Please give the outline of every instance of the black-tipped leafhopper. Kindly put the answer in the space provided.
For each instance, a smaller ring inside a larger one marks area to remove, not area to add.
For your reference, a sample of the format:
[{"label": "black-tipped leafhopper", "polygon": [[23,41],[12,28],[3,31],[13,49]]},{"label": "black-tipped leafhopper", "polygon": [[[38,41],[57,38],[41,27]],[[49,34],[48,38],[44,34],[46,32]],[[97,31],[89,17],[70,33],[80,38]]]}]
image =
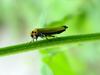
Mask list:
[{"label": "black-tipped leafhopper", "polygon": [[66,26],[59,26],[61,27],[48,28],[39,28],[32,30],[31,35],[31,36],[33,40],[33,42],[35,38],[37,41],[38,37],[44,38],[42,37],[46,37],[47,40],[47,37],[54,37],[55,34],[58,34],[63,32],[67,29],[65,28],[69,28]]}]

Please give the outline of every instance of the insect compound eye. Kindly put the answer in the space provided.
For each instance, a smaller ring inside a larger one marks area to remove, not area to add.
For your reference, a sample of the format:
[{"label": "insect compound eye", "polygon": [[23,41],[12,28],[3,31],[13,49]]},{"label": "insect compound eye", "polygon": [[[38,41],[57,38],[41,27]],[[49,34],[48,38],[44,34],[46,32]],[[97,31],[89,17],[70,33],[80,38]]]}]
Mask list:
[{"label": "insect compound eye", "polygon": [[37,33],[33,31],[32,31],[32,33]]}]

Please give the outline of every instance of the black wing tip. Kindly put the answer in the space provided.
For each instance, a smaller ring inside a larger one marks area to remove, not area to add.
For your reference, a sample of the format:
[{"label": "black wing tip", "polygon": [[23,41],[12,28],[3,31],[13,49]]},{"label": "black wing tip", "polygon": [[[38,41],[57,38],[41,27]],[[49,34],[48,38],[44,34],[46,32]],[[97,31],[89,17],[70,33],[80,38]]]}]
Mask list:
[{"label": "black wing tip", "polygon": [[64,27],[65,29],[69,27],[65,25],[66,26],[61,26]]}]

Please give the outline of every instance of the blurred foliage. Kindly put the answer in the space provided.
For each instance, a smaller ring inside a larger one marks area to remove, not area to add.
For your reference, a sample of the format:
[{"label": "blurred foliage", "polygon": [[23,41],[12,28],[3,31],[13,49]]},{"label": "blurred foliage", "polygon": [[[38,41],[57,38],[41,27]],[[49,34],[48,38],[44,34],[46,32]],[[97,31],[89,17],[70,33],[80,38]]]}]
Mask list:
[{"label": "blurred foliage", "polygon": [[[50,27],[57,26],[66,25],[69,27],[68,31],[65,32],[58,36],[74,35],[79,34],[93,33],[100,32],[100,4],[100,0],[40,0],[0,0],[0,40],[1,44],[0,44],[1,46],[3,41],[6,45],[6,42],[21,42],[31,40],[31,38],[29,38],[31,30],[36,27]],[[98,42],[88,43],[90,42],[75,44],[69,45],[65,45],[61,47],[58,47],[46,48],[40,51],[40,52],[43,57],[43,62],[47,65],[43,65],[41,71],[41,75],[99,75],[100,64],[99,66],[100,61],[99,56],[100,58],[100,41],[96,41]],[[49,67],[48,71],[47,71],[46,67],[48,66]],[[45,73],[49,71],[50,71],[51,74],[47,73]]]}]

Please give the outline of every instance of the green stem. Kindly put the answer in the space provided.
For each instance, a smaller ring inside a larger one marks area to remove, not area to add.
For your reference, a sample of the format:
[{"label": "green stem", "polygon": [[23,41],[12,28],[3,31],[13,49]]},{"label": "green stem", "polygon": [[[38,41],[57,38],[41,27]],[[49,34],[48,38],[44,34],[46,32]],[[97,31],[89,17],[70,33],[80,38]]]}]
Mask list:
[{"label": "green stem", "polygon": [[78,35],[68,36],[55,38],[47,40],[43,40],[34,42],[21,44],[7,47],[3,48],[0,48],[0,56],[6,55],[9,54],[14,54],[15,53],[28,51],[42,48],[53,46],[57,46],[63,44],[67,44],[81,42],[89,41],[96,40],[100,40],[100,33],[93,33],[95,34],[90,34]]}]

